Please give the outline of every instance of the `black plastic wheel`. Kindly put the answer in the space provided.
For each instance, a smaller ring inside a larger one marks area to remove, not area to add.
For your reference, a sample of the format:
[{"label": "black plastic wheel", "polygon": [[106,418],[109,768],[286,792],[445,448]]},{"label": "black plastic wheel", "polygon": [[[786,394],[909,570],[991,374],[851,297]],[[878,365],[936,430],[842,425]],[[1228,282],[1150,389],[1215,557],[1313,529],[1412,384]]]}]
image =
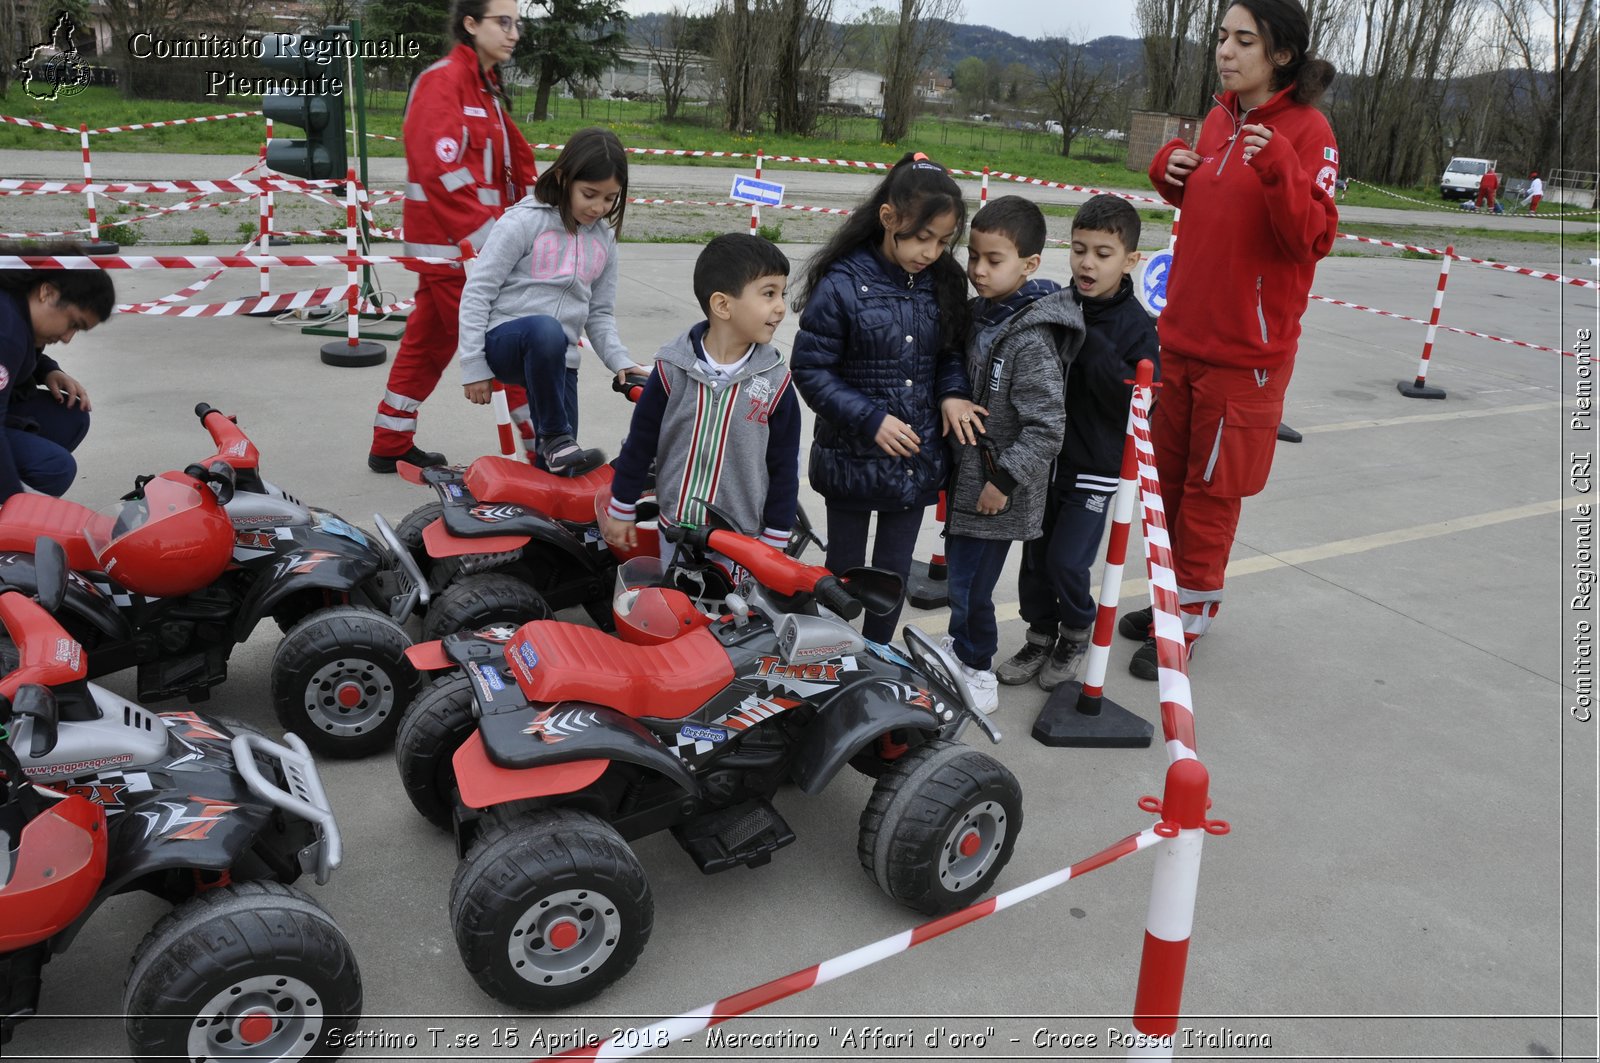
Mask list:
[{"label": "black plastic wheel", "polygon": [[313,752],[338,757],[361,757],[389,747],[403,715],[421,684],[421,677],[404,655],[411,642],[403,629],[388,616],[361,607],[341,606],[314,612],[284,637],[275,654],[271,670],[272,699],[280,724],[302,737]]},{"label": "black plastic wheel", "polygon": [[422,535],[425,528],[443,515],[443,505],[438,501],[432,501],[424,504],[411,511],[394,526],[396,537],[411,553],[421,566],[426,567],[428,559]]},{"label": "black plastic wheel", "polygon": [[966,906],[984,894],[1010,858],[1022,825],[1021,789],[1014,775],[996,760],[964,745],[943,740],[928,743],[906,754],[879,778],[860,822],[858,856],[865,870],[889,896],[917,911],[937,916]]},{"label": "black plastic wheel", "polygon": [[492,572],[461,577],[438,594],[431,602],[422,626],[424,640],[434,640],[456,632],[477,630],[492,624],[520,624],[532,620],[549,619],[552,614],[544,598],[526,582],[505,573]]},{"label": "black plastic wheel", "polygon": [[456,788],[452,759],[455,752],[476,728],[470,679],[464,673],[457,671],[437,679],[422,691],[403,718],[396,739],[395,756],[403,787],[412,804],[423,817],[444,830],[452,830]]},{"label": "black plastic wheel", "polygon": [[329,1034],[356,1027],[362,1010],[361,978],[352,949],[330,916],[302,891],[274,882],[247,882],[212,889],[175,908],[154,926],[134,952],[121,1003],[133,1056],[140,1063],[158,1060],[316,1060],[337,1058],[344,1050]]},{"label": "black plastic wheel", "polygon": [[633,852],[613,827],[588,813],[557,809],[503,822],[490,820],[458,868],[451,889],[450,915],[462,961],[480,987],[500,1002],[537,1013],[587,1000],[631,969],[646,944],[653,926],[653,902],[644,872]]}]

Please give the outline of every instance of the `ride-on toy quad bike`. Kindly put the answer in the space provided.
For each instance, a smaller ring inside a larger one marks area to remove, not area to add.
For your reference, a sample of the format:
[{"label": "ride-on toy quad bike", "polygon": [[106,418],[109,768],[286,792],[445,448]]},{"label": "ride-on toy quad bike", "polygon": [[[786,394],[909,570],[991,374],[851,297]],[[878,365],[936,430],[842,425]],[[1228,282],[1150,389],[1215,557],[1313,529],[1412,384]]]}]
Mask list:
[{"label": "ride-on toy quad bike", "polygon": [[362,1002],[359,971],[349,945],[327,912],[291,884],[305,870],[324,881],[340,860],[340,836],[309,752],[292,734],[282,746],[245,727],[187,712],[156,715],[86,681],[83,650],[46,611],[59,606],[65,579],[63,553],[47,540],[40,543],[35,570],[42,606],[10,588],[0,590],[0,619],[20,652],[20,664],[0,682],[0,983],[0,1042],[9,1041],[16,1024],[37,1012],[42,968],[73,941],[104,899],[127,891],[144,890],[177,905],[146,936],[133,954],[121,1004],[132,1052],[137,1060],[283,1060],[335,1058],[343,1051],[332,1033],[359,1020]]},{"label": "ride-on toy quad bike", "polygon": [[[559,476],[511,458],[486,455],[464,468],[441,466],[423,469],[403,463],[398,467],[403,479],[435,489],[439,499],[414,509],[394,529],[421,571],[427,570],[435,597],[427,605],[422,627],[424,640],[491,625],[549,618],[554,610],[580,605],[602,627],[610,627],[612,587],[617,565],[632,558],[657,556],[654,497],[648,494],[640,501],[638,545],[625,553],[611,549],[602,536],[596,516],[608,500],[613,468],[608,464],[576,477]],[[797,558],[810,543],[824,546],[801,507],[786,552]],[[612,387],[636,402],[642,377]]]},{"label": "ride-on toy quad bike", "polygon": [[867,642],[837,617],[890,609],[904,591],[898,575],[855,569],[842,580],[723,527],[685,531],[691,548],[716,550],[751,575],[726,602],[730,614],[713,622],[678,589],[631,586],[623,565],[616,605],[617,638],[590,627],[547,621],[451,636],[410,650],[420,669],[455,668],[421,693],[402,723],[395,750],[403,785],[417,810],[441,828],[454,827],[463,859],[453,881],[449,908],[462,962],[485,991],[509,1005],[537,1011],[585,1000],[631,969],[651,933],[654,908],[644,871],[626,841],[668,828],[705,873],[761,864],[795,837],[771,801],[787,779],[814,796],[847,764],[879,780],[860,822],[858,852],[864,869],[891,897],[923,913],[952,911],[986,891],[1009,859],[1023,821],[1019,783],[998,761],[955,741],[972,720],[998,742],[999,734],[976,709],[950,658],[915,626],[904,629],[908,651]]},{"label": "ride-on toy quad bike", "polygon": [[185,694],[198,701],[226,677],[229,655],[269,615],[287,632],[271,663],[272,699],[279,721],[319,753],[358,757],[387,747],[420,680],[403,655],[411,641],[400,625],[427,592],[419,570],[380,517],[381,543],[328,511],[308,507],[261,477],[257,449],[234,422],[202,402],[195,411],[214,440],[217,453],[183,471],[139,478],[131,495],[105,513],[44,495],[16,495],[0,506],[0,582],[27,590],[34,589],[32,543],[43,534],[63,542],[73,574],[59,621],[89,652],[94,677],[137,666],[139,698],[145,702]]}]

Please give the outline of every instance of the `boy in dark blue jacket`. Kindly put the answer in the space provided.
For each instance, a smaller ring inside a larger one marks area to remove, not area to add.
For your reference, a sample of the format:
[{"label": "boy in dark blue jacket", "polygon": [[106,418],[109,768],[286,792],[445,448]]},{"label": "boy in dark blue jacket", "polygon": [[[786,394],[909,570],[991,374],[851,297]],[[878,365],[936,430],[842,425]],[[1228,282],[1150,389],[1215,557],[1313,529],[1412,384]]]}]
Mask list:
[{"label": "boy in dark blue jacket", "polygon": [[1083,310],[1087,336],[1067,374],[1065,394],[1066,428],[1046,507],[1043,535],[1025,544],[1019,576],[1020,615],[1030,624],[1021,650],[995,670],[998,681],[1015,686],[1035,677],[1046,691],[1077,676],[1085,656],[1097,609],[1091,590],[1091,567],[1097,557],[1110,500],[1118,485],[1135,365],[1144,358],[1158,363],[1157,330],[1133,292],[1131,273],[1139,258],[1140,218],[1130,202],[1110,194],[1090,198],[1073,218],[1071,254],[1073,292]]}]

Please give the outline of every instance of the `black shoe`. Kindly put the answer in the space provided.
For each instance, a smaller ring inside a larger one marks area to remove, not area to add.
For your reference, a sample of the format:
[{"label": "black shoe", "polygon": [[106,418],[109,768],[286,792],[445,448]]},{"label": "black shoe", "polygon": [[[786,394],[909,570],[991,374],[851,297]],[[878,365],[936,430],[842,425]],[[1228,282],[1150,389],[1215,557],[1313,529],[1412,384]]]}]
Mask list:
[{"label": "black shoe", "polygon": [[[1128,670],[1133,677],[1152,681],[1158,679],[1159,664],[1156,640],[1152,635],[1146,639],[1143,645],[1136,650],[1130,659]],[[1186,642],[1184,652],[1186,661],[1192,659],[1194,642]]]},{"label": "black shoe", "polygon": [[1053,649],[1038,675],[1038,685],[1042,690],[1051,691],[1061,683],[1076,679],[1085,661],[1089,644],[1090,629],[1075,630],[1068,634],[1068,629],[1063,627]]},{"label": "black shoe", "polygon": [[1130,659],[1128,669],[1130,674],[1137,678],[1152,681],[1158,679],[1159,666],[1156,640],[1153,636],[1146,638],[1143,644],[1134,653]]},{"label": "black shoe", "polygon": [[1137,641],[1149,638],[1151,634],[1151,626],[1153,622],[1153,607],[1147,607],[1124,614],[1118,621],[1118,632],[1123,636]]},{"label": "black shoe", "polygon": [[446,464],[446,458],[442,453],[425,451],[412,444],[409,450],[402,454],[394,456],[379,455],[374,453],[369,453],[368,464],[370,470],[376,473],[391,474],[397,472],[397,463],[403,461],[422,468]]},{"label": "black shoe", "polygon": [[1019,685],[1027,682],[1039,673],[1057,641],[1053,635],[1036,632],[1030,628],[1027,632],[1024,644],[1014,655],[994,670],[999,682],[1008,685]]},{"label": "black shoe", "polygon": [[606,456],[599,450],[581,448],[571,435],[559,435],[540,445],[539,451],[547,469],[554,475],[571,477],[585,474],[605,464]]}]

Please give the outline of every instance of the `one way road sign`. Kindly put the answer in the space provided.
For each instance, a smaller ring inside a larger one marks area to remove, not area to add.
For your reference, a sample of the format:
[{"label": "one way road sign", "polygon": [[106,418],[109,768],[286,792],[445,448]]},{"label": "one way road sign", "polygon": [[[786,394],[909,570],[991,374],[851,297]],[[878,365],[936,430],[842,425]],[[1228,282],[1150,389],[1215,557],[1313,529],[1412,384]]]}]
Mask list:
[{"label": "one way road sign", "polygon": [[764,181],[743,175],[734,175],[730,198],[744,202],[770,206],[781,206],[785,186],[778,183]]}]

